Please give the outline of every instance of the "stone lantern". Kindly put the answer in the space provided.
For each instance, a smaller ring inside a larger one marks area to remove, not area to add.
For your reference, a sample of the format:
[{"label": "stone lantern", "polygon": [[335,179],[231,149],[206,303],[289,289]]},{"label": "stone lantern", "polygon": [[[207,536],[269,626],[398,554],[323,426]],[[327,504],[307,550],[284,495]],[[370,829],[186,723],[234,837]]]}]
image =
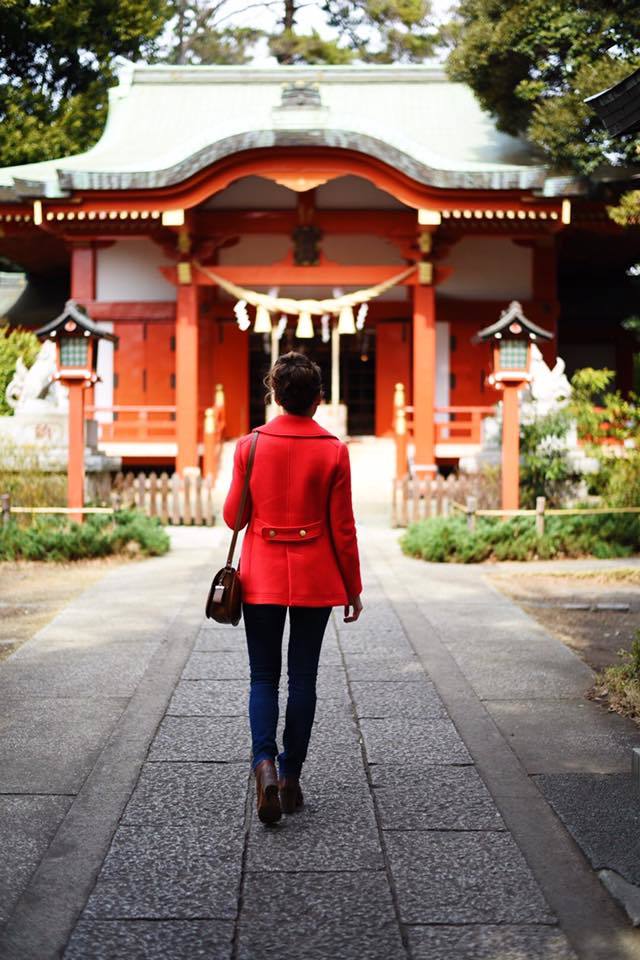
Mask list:
[{"label": "stone lantern", "polygon": [[501,314],[497,322],[479,331],[475,338],[476,342],[491,342],[493,350],[492,368],[487,381],[496,389],[503,393],[502,436],[502,510],[519,510],[519,430],[520,426],[519,405],[519,392],[531,379],[531,345],[537,341],[550,341],[554,334],[538,326],[526,317],[519,302],[514,301]]},{"label": "stone lantern", "polygon": [[69,397],[68,460],[68,505],[72,519],[81,523],[84,503],[84,473],[85,390],[98,383],[97,366],[97,355],[99,340],[106,340],[117,343],[117,337],[101,329],[74,300],[69,300],[59,316],[38,330],[35,334],[42,340],[50,339],[56,343],[57,369],[54,378],[68,388]]}]

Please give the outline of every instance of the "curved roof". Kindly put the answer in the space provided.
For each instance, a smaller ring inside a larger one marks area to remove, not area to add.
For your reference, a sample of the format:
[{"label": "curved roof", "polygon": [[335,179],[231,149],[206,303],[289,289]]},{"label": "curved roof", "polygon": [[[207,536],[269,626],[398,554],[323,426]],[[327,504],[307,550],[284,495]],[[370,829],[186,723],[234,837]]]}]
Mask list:
[{"label": "curved roof", "polygon": [[317,66],[313,67],[134,66],[110,92],[109,118],[100,141],[84,154],[0,170],[0,195],[58,196],[71,190],[152,188],[177,183],[216,160],[244,149],[282,145],[319,145],[348,148],[382,159],[421,183],[437,187],[488,189],[541,189],[547,173],[525,142],[499,132],[466,85],[449,82],[439,66]]}]

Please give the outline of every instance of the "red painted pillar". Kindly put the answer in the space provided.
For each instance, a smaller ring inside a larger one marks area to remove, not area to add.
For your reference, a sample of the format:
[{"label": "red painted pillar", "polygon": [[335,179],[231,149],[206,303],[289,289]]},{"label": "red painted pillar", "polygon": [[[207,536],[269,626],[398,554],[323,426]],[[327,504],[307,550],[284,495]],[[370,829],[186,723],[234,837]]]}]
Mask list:
[{"label": "red painted pillar", "polygon": [[179,284],[177,288],[176,323],[176,414],[177,448],[176,469],[181,475],[185,468],[199,467],[198,444],[198,289],[195,284]]},{"label": "red painted pillar", "polygon": [[81,510],[84,505],[84,480],[85,476],[84,459],[84,394],[85,388],[83,380],[66,381],[69,390],[68,447],[68,482],[67,501],[69,509],[79,511],[70,513],[70,519],[79,523],[84,519]]},{"label": "red painted pillar", "polygon": [[86,246],[73,245],[71,252],[71,273],[70,294],[71,298],[82,304],[95,299],[96,283],[95,250],[93,246],[85,245]]},{"label": "red painted pillar", "polygon": [[416,285],[414,289],[413,333],[413,428],[415,447],[415,465],[417,470],[435,472],[435,420],[434,416],[436,371],[435,287],[426,285]]},{"label": "red painted pillar", "polygon": [[502,454],[502,510],[519,510],[519,391],[522,387],[522,383],[505,383],[503,393]]}]

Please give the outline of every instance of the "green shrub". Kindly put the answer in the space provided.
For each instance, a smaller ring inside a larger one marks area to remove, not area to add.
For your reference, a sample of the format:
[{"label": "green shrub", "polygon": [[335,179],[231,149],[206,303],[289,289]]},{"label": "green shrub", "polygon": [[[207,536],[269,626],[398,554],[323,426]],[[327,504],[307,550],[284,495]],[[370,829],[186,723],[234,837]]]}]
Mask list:
[{"label": "green shrub", "polygon": [[27,523],[12,520],[8,525],[0,528],[0,560],[13,560],[67,561],[106,556],[121,553],[139,552],[147,556],[163,555],[170,547],[169,537],[157,518],[150,518],[133,511],[121,511],[114,514],[89,515],[83,524],[77,524],[59,516],[40,516]]},{"label": "green shrub", "polygon": [[616,711],[640,721],[640,631],[638,631],[629,651],[623,650],[619,651],[621,663],[607,667],[601,673],[596,676],[595,687],[596,694],[607,698],[612,708]]},{"label": "green shrub", "polygon": [[571,495],[579,478],[575,475],[569,459],[567,438],[571,423],[571,417],[565,408],[555,410],[528,423],[522,423],[520,431],[521,451],[520,491],[522,507],[527,508],[534,508],[537,496],[545,496],[548,507],[561,507]]},{"label": "green shrub", "polygon": [[399,541],[405,554],[433,562],[476,563],[491,560],[524,560],[590,556],[605,558],[629,556],[640,551],[640,515],[616,515],[580,515],[547,518],[543,537],[537,536],[534,517],[520,517],[502,521],[498,519],[479,517],[474,532],[469,530],[464,517],[434,518],[411,525]]}]

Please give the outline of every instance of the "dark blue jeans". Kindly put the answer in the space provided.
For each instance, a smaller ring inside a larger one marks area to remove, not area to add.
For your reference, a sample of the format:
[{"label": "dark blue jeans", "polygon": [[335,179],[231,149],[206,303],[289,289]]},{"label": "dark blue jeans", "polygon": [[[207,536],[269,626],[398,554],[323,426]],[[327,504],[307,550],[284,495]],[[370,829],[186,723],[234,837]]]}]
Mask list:
[{"label": "dark blue jeans", "polygon": [[[315,713],[317,672],[322,640],[332,608],[293,607],[265,604],[242,604],[249,653],[251,685],[250,690],[249,715],[252,739],[253,767],[265,759],[278,759],[280,777],[299,777],[306,756]],[[281,669],[282,640],[287,610],[290,618],[290,635],[288,651],[288,693],[283,740],[283,751],[278,755],[276,736],[279,712],[278,692]]]}]

